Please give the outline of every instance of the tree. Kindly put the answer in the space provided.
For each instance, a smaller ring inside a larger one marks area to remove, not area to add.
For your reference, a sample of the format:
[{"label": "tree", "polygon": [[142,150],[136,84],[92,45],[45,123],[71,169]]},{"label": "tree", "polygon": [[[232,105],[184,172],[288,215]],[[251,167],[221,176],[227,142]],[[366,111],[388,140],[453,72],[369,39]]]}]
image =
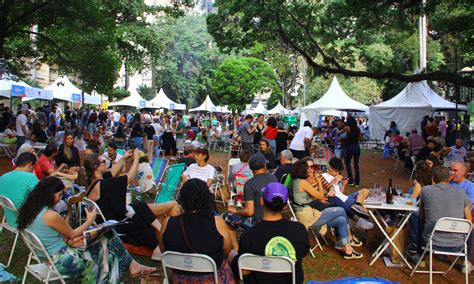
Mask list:
[{"label": "tree", "polygon": [[[432,1],[427,1],[429,6],[421,7],[420,1],[362,1],[358,0],[332,1],[298,1],[272,0],[264,1],[244,0],[240,1],[218,0],[216,4],[218,13],[208,16],[208,24],[210,32],[221,48],[235,48],[250,47],[256,41],[273,42],[276,38],[306,59],[315,76],[329,73],[355,77],[367,77],[375,79],[392,79],[405,82],[411,82],[423,80],[443,81],[466,86],[474,87],[474,79],[460,76],[453,70],[444,65],[432,66],[424,73],[409,75],[413,68],[396,69],[392,64],[394,60],[413,62],[417,49],[411,50],[409,58],[404,57],[398,42],[393,39],[401,36],[408,38],[416,34],[417,20],[420,13],[434,14],[442,20],[435,20],[430,27],[431,41],[439,41],[437,34],[444,30],[457,32],[449,34],[460,43],[464,42],[460,51],[463,59],[470,58],[473,48],[472,25],[468,24],[474,16],[474,10],[470,1]],[[354,65],[357,59],[364,63],[366,68],[358,70]],[[454,13],[447,13],[445,8],[453,9]],[[455,27],[449,27],[452,19]]]},{"label": "tree", "polygon": [[164,18],[157,24],[158,32],[157,41],[161,43],[161,53],[157,54],[153,57],[156,67],[156,85],[163,88],[165,92],[170,98],[182,103],[186,103],[191,106],[198,106],[209,92],[210,88],[211,77],[214,71],[222,61],[225,56],[218,49],[210,34],[207,31],[205,17],[199,16],[187,16],[176,19]]},{"label": "tree", "polygon": [[215,72],[212,81],[212,86],[211,99],[218,104],[222,105],[227,104],[231,110],[243,111],[246,105],[252,101],[256,93],[264,91],[270,91],[276,95],[281,95],[281,91],[273,70],[267,63],[259,59],[251,57],[240,57],[236,58],[228,58],[223,61]]},{"label": "tree", "polygon": [[122,62],[126,65],[128,70],[136,70],[142,68],[146,65],[147,54],[158,52],[159,48],[155,40],[155,31],[146,20],[162,12],[175,16],[182,15],[181,6],[187,6],[190,1],[183,1],[170,7],[148,6],[141,0],[65,0],[19,1],[7,0],[0,3],[0,58],[5,58],[17,73],[30,69],[33,65],[42,62],[58,66],[60,72],[76,74],[82,81],[82,89],[87,92],[94,90],[107,94],[111,92]]},{"label": "tree", "polygon": [[137,90],[140,96],[144,99],[148,101],[154,98],[155,97],[155,93],[153,91],[151,87],[145,85],[142,85],[138,86]]}]

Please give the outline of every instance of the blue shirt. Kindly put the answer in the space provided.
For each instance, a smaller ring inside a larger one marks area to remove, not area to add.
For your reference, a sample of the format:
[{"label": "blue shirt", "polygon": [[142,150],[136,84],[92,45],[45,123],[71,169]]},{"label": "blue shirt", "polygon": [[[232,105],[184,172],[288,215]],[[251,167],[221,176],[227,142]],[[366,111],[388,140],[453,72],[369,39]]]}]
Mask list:
[{"label": "blue shirt", "polygon": [[455,188],[459,188],[464,190],[466,194],[473,203],[474,203],[474,183],[468,180],[464,180],[462,183],[450,182],[450,186],[454,187]]}]

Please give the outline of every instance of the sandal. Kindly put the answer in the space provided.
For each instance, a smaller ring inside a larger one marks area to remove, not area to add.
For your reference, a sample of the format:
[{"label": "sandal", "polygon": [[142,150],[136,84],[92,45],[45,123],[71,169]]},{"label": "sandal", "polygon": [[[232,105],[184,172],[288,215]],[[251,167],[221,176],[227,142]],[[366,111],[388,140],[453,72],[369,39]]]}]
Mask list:
[{"label": "sandal", "polygon": [[157,273],[157,269],[155,268],[154,270],[150,271],[142,271],[138,273],[134,274],[131,274],[130,276],[132,279],[135,278],[141,277],[146,275],[161,276],[159,275],[161,274]]}]

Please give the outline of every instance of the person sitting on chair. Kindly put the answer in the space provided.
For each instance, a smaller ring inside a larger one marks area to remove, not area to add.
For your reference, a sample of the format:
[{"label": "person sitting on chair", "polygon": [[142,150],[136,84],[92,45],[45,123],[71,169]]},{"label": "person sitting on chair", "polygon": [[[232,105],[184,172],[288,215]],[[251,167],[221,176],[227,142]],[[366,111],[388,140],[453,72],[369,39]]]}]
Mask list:
[{"label": "person sitting on chair", "polygon": [[83,232],[91,226],[95,220],[97,213],[95,208],[90,211],[86,208],[86,221],[75,229],[71,228],[69,222],[52,209],[60,200],[65,188],[60,179],[56,177],[48,177],[38,183],[19,210],[18,217],[18,229],[22,231],[27,229],[37,236],[46,249],[60,273],[81,279],[87,282],[96,279],[97,283],[118,282],[121,274],[128,270],[133,277],[156,271],[156,269],[142,265],[135,261],[126,250],[119,238],[115,234],[107,240],[105,249],[100,241],[85,250],[78,248],[84,245],[84,239]]},{"label": "person sitting on chair", "polygon": [[195,149],[195,157],[196,163],[190,165],[184,172],[182,176],[182,181],[185,182],[189,179],[193,178],[197,178],[205,181],[208,185],[210,187],[216,177],[216,172],[215,168],[207,163],[209,159],[209,150],[205,147],[199,147]]},{"label": "person sitting on chair", "polygon": [[179,163],[183,163],[188,167],[193,164],[196,163],[195,156],[195,150],[194,146],[190,145],[186,145],[183,152],[183,157],[182,157],[176,162]]},{"label": "person sitting on chair", "polygon": [[285,176],[291,173],[292,170],[294,165],[292,162],[293,158],[293,153],[289,150],[283,150],[280,154],[280,165],[276,170],[274,174],[278,180],[282,183],[285,182],[281,179]]}]

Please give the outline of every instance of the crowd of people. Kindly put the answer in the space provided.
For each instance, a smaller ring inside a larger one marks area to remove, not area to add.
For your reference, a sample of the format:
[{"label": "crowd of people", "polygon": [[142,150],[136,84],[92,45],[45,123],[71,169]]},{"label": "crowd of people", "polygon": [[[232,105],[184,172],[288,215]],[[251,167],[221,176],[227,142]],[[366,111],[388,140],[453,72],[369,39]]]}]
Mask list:
[{"label": "crowd of people", "polygon": [[[358,248],[364,245],[355,232],[371,230],[374,226],[364,205],[370,194],[370,189],[362,188],[359,162],[361,154],[360,143],[364,138],[366,121],[349,116],[346,120],[336,119],[318,128],[306,120],[301,128],[286,123],[282,117],[275,116],[201,115],[162,114],[144,111],[134,113],[127,111],[86,110],[77,111],[66,107],[64,115],[57,105],[40,107],[34,111],[27,105],[21,105],[15,118],[11,113],[5,113],[1,123],[5,126],[3,142],[13,144],[17,152],[12,161],[14,169],[0,177],[0,194],[10,199],[19,210],[17,215],[5,209],[6,222],[21,230],[28,229],[39,237],[61,273],[89,279],[114,282],[127,270],[133,277],[155,272],[155,268],[142,265],[135,261],[125,248],[124,242],[151,249],[153,260],[160,260],[164,251],[207,254],[217,265],[219,279],[223,283],[234,283],[238,277],[238,259],[243,254],[288,256],[295,262],[297,283],[303,283],[304,277],[302,261],[311,249],[307,230],[315,230],[324,235],[329,228],[334,228],[335,248],[345,260],[356,260],[364,257]],[[466,177],[470,171],[464,139],[458,138],[450,148],[445,140],[450,128],[427,118],[422,136],[415,130],[404,138],[400,136],[395,122],[391,123],[387,134],[386,147],[396,147],[399,158],[412,161],[411,156],[416,156],[414,185],[409,192],[410,196],[420,200],[419,211],[410,218],[410,253],[415,260],[437,220],[443,216],[471,219],[471,206],[474,199],[474,186]],[[149,166],[153,158],[160,158],[163,154],[173,161],[184,165],[179,192],[173,201],[164,203],[127,201],[128,188],[140,179],[139,168],[142,164]],[[212,153],[209,149],[233,145],[228,141],[236,142],[239,161],[228,169],[227,182],[232,194],[226,207],[216,206],[216,182],[221,169],[209,163]],[[104,216],[99,216],[95,208],[85,208],[86,221],[74,228],[66,219],[70,190],[75,184],[83,187],[81,195],[95,201]],[[110,220],[127,220],[126,224],[115,226],[116,233],[105,235],[102,242],[84,249],[82,233],[94,222],[101,223]],[[245,275],[246,283],[289,283],[289,276],[252,272]],[[172,276],[175,283],[206,283],[213,275],[175,270]],[[315,138],[326,140],[326,149],[334,153],[326,169],[315,163],[314,157],[321,155],[315,146]],[[439,238],[437,245],[443,248],[459,247],[460,239]],[[46,143],[39,158],[33,146],[38,143]],[[283,215],[290,205],[297,223]],[[443,166],[442,159],[449,164],[450,170]],[[469,261],[463,269],[472,269]],[[468,241],[470,254],[473,238]],[[387,149],[386,157],[395,153]],[[348,177],[342,176],[345,168]]]}]

